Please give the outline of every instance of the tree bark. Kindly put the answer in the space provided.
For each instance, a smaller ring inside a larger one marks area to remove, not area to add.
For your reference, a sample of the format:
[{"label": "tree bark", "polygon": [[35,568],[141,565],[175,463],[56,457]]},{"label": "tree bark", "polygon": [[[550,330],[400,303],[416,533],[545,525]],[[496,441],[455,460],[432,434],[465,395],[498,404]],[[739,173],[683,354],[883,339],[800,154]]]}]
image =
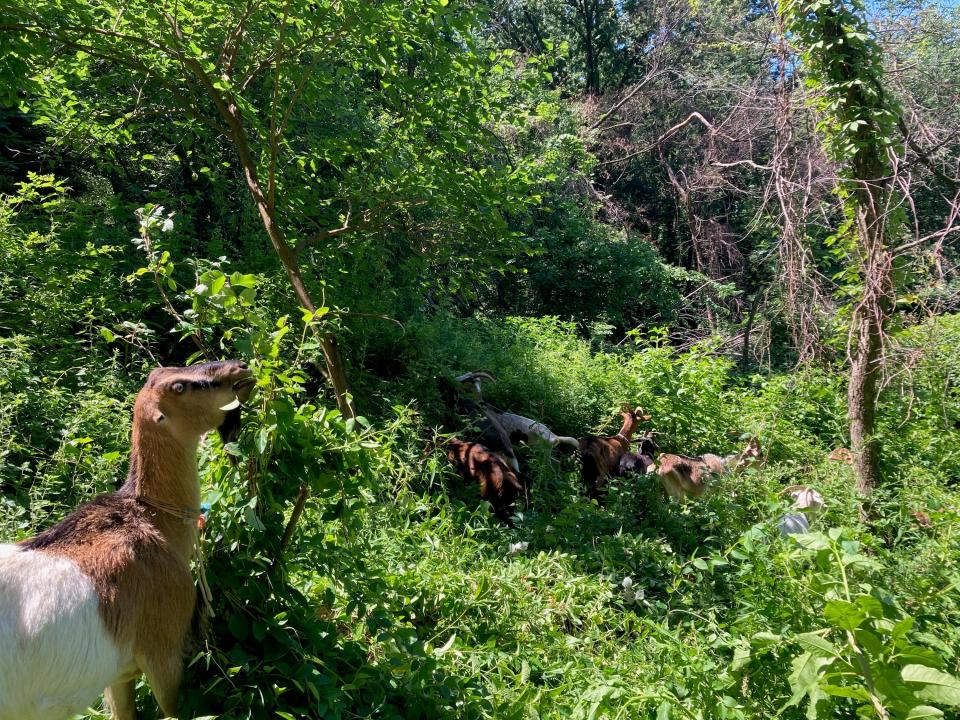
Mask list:
[{"label": "tree bark", "polygon": [[583,0],[579,5],[584,25],[583,35],[585,55],[585,90],[587,94],[600,93],[600,82],[598,61],[596,55],[594,32],[596,25],[596,15],[597,9],[594,5],[593,0]]},{"label": "tree bark", "polygon": [[[237,108],[232,105],[227,108],[227,120],[230,127],[231,139],[237,151],[244,173],[244,179],[261,219],[267,234],[301,306],[312,312],[317,309],[304,283],[297,256],[286,240],[282,230],[276,221],[274,208],[270,205],[259,181],[255,162],[249,148]],[[350,394],[344,363],[335,337],[329,332],[317,331],[325,361],[328,379],[333,388],[338,408],[345,417],[354,418],[356,414]]]},{"label": "tree bark", "polygon": [[741,371],[745,371],[749,367],[750,338],[752,331],[761,296],[761,292],[759,287],[754,293],[748,313],[747,321],[745,327],[740,360],[740,367]]},{"label": "tree bark", "polygon": [[852,317],[851,338],[853,342],[848,390],[848,417],[850,425],[851,446],[860,494],[868,495],[881,480],[879,443],[876,437],[876,407],[882,370],[882,358],[885,326],[892,307],[891,255],[885,246],[885,219],[879,210],[885,202],[888,192],[885,180],[863,181],[857,193],[857,232],[863,272],[864,293]]}]

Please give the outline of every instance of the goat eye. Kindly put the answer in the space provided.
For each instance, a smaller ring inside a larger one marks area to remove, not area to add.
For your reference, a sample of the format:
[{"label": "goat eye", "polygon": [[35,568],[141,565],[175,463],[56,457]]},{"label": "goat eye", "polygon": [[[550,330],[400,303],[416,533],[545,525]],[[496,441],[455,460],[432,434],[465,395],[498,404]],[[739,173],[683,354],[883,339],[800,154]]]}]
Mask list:
[{"label": "goat eye", "polygon": [[183,383],[178,382],[173,384],[171,388],[175,393],[179,394],[183,393],[185,388]]}]

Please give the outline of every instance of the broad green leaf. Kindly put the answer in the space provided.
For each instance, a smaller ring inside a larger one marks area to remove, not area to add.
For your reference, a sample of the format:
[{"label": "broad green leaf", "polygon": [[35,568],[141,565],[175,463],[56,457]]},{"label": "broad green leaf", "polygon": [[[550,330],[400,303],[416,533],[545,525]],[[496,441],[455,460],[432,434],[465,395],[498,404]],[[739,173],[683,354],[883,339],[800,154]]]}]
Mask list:
[{"label": "broad green leaf", "polygon": [[844,600],[831,600],[825,605],[823,613],[825,618],[834,626],[845,630],[854,630],[866,619],[866,615],[861,608],[854,604]]},{"label": "broad green leaf", "polygon": [[811,699],[814,703],[818,693],[817,687],[821,669],[830,664],[832,660],[810,652],[805,652],[791,661],[792,671],[788,679],[793,694],[783,707],[795,706],[808,694]]},{"label": "broad green leaf", "polygon": [[869,617],[879,618],[883,617],[883,604],[876,598],[869,595],[861,595],[856,598],[856,603],[864,612]]},{"label": "broad green leaf", "polygon": [[884,651],[884,646],[878,637],[872,632],[862,627],[854,630],[854,636],[860,648],[874,657],[880,656]]},{"label": "broad green leaf", "polygon": [[806,549],[815,550],[824,550],[830,548],[830,543],[826,536],[819,533],[806,533],[804,534],[795,534],[790,536],[797,544]]},{"label": "broad green leaf", "polygon": [[773,633],[762,631],[763,632],[758,632],[751,636],[750,642],[754,647],[763,648],[773,645],[782,641],[782,636]]},{"label": "broad green leaf", "polygon": [[794,638],[798,644],[808,651],[823,654],[834,657],[839,657],[840,654],[835,645],[826,639],[822,632],[811,632],[798,635]]},{"label": "broad green leaf", "polygon": [[870,702],[870,694],[865,688],[858,686],[840,686],[829,684],[822,684],[818,687],[826,694],[837,697],[843,697],[855,699],[866,702]]},{"label": "broad green leaf", "polygon": [[955,706],[960,705],[960,679],[934,668],[923,665],[913,664],[904,667],[901,671],[901,676],[904,682],[922,684],[920,688],[915,690],[917,696],[923,699]]},{"label": "broad green leaf", "polygon": [[922,720],[926,718],[939,718],[944,716],[943,712],[937,708],[925,705],[919,705],[910,709],[907,714],[905,720]]},{"label": "broad green leaf", "polygon": [[749,663],[751,656],[750,647],[747,643],[737,644],[734,650],[733,658],[730,669],[735,672],[739,670]]}]

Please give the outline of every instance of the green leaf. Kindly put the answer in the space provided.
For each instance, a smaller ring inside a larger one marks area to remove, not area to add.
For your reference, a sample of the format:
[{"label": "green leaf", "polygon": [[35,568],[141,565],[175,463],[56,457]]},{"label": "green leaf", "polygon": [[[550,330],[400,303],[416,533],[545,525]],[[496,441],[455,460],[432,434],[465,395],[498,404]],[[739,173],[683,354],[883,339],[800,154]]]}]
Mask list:
[{"label": "green leaf", "polygon": [[908,616],[899,621],[894,627],[891,633],[894,639],[900,639],[906,636],[907,633],[912,629],[915,622],[914,618]]},{"label": "green leaf", "polygon": [[834,644],[824,638],[821,632],[810,632],[799,635],[795,637],[796,642],[808,652],[821,653],[833,657],[840,657],[839,651]]},{"label": "green leaf", "polygon": [[217,272],[215,276],[211,280],[209,284],[210,290],[210,295],[216,295],[221,291],[226,282],[226,277],[223,273]]},{"label": "green leaf", "polygon": [[855,630],[866,619],[866,615],[861,608],[854,604],[844,600],[831,600],[825,605],[823,613],[826,620],[836,627],[846,630]]},{"label": "green leaf", "polygon": [[819,695],[818,683],[821,669],[831,664],[832,660],[810,652],[806,652],[793,659],[791,665],[793,669],[788,679],[793,694],[783,707],[788,707],[798,704],[806,694],[814,704]]},{"label": "green leaf", "polygon": [[750,646],[745,643],[739,644],[735,647],[732,663],[730,669],[735,672],[747,665],[750,661],[751,657],[751,653]]},{"label": "green leaf", "polygon": [[864,628],[859,628],[854,631],[854,635],[858,645],[873,657],[879,657],[884,651],[884,646],[878,637],[872,632]]},{"label": "green leaf", "polygon": [[658,707],[656,716],[656,720],[670,720],[671,715],[672,705],[669,701],[664,700]]},{"label": "green leaf", "polygon": [[915,691],[917,696],[923,699],[955,706],[960,705],[960,680],[949,674],[924,665],[912,664],[904,667],[901,671],[901,676],[904,681],[910,683],[918,683],[923,686]]},{"label": "green leaf", "polygon": [[830,542],[822,533],[807,533],[791,535],[791,537],[797,544],[806,549],[813,550],[824,550],[830,548]]},{"label": "green leaf", "polygon": [[883,604],[876,598],[869,595],[861,595],[856,598],[856,603],[864,612],[867,616],[875,618],[883,618]]},{"label": "green leaf", "polygon": [[944,713],[937,708],[925,705],[919,705],[910,709],[906,717],[906,720],[921,720],[925,718],[938,718],[943,717]]},{"label": "green leaf", "polygon": [[943,661],[937,653],[926,647],[912,644],[908,644],[898,648],[897,656],[899,661],[905,665],[912,664],[923,665],[939,669],[943,668]]},{"label": "green leaf", "polygon": [[862,687],[858,686],[840,686],[828,684],[821,684],[820,689],[826,694],[837,697],[843,697],[855,699],[865,702],[870,702],[870,695],[868,691]]},{"label": "green leaf", "polygon": [[750,639],[752,645],[757,648],[763,648],[771,646],[782,641],[782,636],[768,632],[756,632]]}]

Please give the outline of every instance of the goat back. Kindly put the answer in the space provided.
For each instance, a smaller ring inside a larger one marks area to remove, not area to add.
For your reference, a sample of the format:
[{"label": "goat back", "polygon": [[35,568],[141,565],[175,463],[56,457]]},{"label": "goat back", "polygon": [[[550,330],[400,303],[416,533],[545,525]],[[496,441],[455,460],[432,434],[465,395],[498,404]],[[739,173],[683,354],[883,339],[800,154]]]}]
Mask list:
[{"label": "goat back", "polygon": [[630,474],[646,474],[650,472],[656,467],[652,456],[638,452],[624,453],[619,459],[618,468],[618,474],[622,476]]},{"label": "goat back", "polygon": [[659,456],[657,471],[664,489],[673,497],[679,497],[686,495],[698,497],[704,493],[706,489],[705,477],[713,472],[703,458],[698,456],[694,457],[666,453]]},{"label": "goat back", "polygon": [[482,499],[489,501],[500,515],[525,490],[517,475],[497,453],[479,443],[462,441],[453,438],[448,444],[447,457],[458,470],[465,481],[478,483]]}]

